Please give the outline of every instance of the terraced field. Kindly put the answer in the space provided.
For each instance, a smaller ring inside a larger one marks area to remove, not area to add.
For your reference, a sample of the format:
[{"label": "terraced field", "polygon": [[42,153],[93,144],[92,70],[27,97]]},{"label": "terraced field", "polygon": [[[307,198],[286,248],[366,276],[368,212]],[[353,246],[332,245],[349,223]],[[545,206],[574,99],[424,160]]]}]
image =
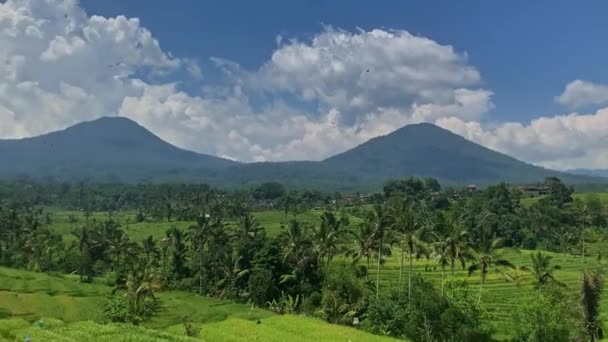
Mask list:
[{"label": "terraced field", "polygon": [[[157,239],[165,236],[165,231],[171,227],[176,227],[182,229],[187,229],[195,223],[193,221],[151,222],[135,223],[135,213],[131,212],[122,212],[117,214],[113,214],[113,219],[117,220],[133,240],[140,241],[146,238],[150,235]],[[86,220],[82,212],[54,209],[50,209],[52,220],[51,226],[53,230],[60,233],[67,239],[73,239],[71,232],[76,228],[82,225]],[[252,213],[261,225],[265,228],[269,235],[273,236],[280,233],[282,225],[287,223],[294,217],[291,214],[287,215],[281,210],[270,210]],[[321,215],[324,210],[310,210],[297,216],[297,219],[317,224]],[[97,212],[91,215],[90,220],[102,221],[108,218],[108,214]],[[361,220],[355,217],[350,217],[351,224],[357,224]],[[70,217],[76,218],[76,222],[70,221]],[[227,224],[231,226],[235,222],[228,221]]]},{"label": "terraced field", "polygon": [[[509,329],[508,325],[515,308],[529,300],[533,294],[532,280],[530,275],[524,273],[522,281],[518,284],[506,280],[503,273],[495,270],[490,273],[482,291],[482,305],[490,316],[496,330],[495,337],[500,339],[508,336]],[[556,278],[566,284],[568,290],[578,294],[581,271],[584,267],[580,256],[565,255],[549,253],[554,256],[553,263],[561,265],[562,269],[555,271]],[[399,287],[399,268],[400,260],[399,251],[394,250],[392,255],[385,264],[381,266],[380,273],[381,287],[385,290],[391,287]],[[422,260],[414,260],[414,273],[418,273],[427,279],[432,281],[439,286],[441,282],[441,271],[434,260]],[[523,251],[517,252],[505,252],[505,257],[517,266],[531,266],[530,254],[536,251]],[[595,246],[590,253],[590,257],[586,258],[586,267],[594,269],[604,269],[608,261],[597,261],[597,251],[605,246]],[[465,270],[459,269],[455,277],[465,280],[476,292],[479,288],[480,278],[479,272],[469,276]],[[407,289],[407,275],[409,262],[406,256],[403,277],[402,288]],[[603,317],[608,314],[608,295],[603,295],[602,304]],[[370,271],[370,277],[374,280],[377,273],[375,263]],[[448,270],[445,277],[449,277]]]},{"label": "terraced field", "polygon": [[[160,312],[151,320],[139,327],[119,324],[104,324],[103,305],[105,298],[110,292],[110,288],[99,281],[89,284],[78,283],[76,277],[44,274],[4,268],[0,268],[0,341],[23,341],[26,335],[34,341],[178,341],[315,341],[393,341],[393,339],[376,336],[351,328],[329,324],[317,319],[290,315],[276,315],[270,312],[241,304],[202,297],[189,293],[172,291],[157,294],[162,304]],[[201,333],[196,339],[187,337],[180,321],[184,316],[201,328]],[[44,328],[40,328],[37,323],[41,318],[44,322]],[[258,318],[262,324],[257,324]]]}]

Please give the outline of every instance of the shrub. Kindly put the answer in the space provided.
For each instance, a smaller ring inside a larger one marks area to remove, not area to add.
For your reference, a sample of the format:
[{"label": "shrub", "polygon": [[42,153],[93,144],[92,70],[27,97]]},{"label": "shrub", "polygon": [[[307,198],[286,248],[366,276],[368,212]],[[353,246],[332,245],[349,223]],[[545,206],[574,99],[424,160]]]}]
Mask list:
[{"label": "shrub", "polygon": [[127,302],[123,296],[118,295],[114,295],[109,297],[105,305],[104,314],[107,319],[112,322],[120,322],[125,323],[130,321],[130,316]]},{"label": "shrub", "polygon": [[188,319],[185,317],[183,318],[182,319],[182,323],[184,327],[185,335],[191,337],[197,337],[200,335],[201,327],[194,324]]},{"label": "shrub", "polygon": [[272,272],[266,269],[256,267],[251,274],[248,281],[248,288],[250,299],[257,306],[261,307],[267,302],[271,300],[276,296],[277,292],[276,286],[274,285],[273,276]]},{"label": "shrub", "polygon": [[579,308],[573,300],[564,294],[554,286],[545,287],[542,291],[537,291],[534,298],[518,308],[513,314],[513,329],[515,341],[553,341],[557,342],[562,341],[583,340],[581,337],[583,333],[580,326],[577,321]]},{"label": "shrub", "polygon": [[333,323],[352,324],[353,318],[361,316],[367,308],[369,292],[363,280],[356,277],[356,270],[352,267],[343,265],[326,273],[322,294],[321,308],[320,312],[322,317],[328,321]]},{"label": "shrub", "polygon": [[448,283],[445,299],[428,281],[418,276],[413,279],[411,300],[407,298],[407,291],[392,291],[371,302],[368,308],[363,324],[364,329],[376,334],[382,334],[400,338],[406,338],[413,341],[426,341],[431,340],[448,341],[483,341],[490,340],[490,331],[482,323],[482,312],[477,305],[473,295],[464,282],[454,283]]}]

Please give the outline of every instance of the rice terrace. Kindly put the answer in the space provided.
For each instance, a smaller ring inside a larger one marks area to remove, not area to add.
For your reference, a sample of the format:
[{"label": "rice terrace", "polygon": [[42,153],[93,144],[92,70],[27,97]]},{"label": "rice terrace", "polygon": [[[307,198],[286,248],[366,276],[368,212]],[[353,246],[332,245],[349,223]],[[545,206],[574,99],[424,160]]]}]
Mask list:
[{"label": "rice terrace", "polygon": [[282,1],[0,0],[0,342],[78,341],[347,342],[369,341],[458,342],[472,341],[555,342],[608,341],[608,157],[608,49],[605,45],[608,3],[440,1]]}]

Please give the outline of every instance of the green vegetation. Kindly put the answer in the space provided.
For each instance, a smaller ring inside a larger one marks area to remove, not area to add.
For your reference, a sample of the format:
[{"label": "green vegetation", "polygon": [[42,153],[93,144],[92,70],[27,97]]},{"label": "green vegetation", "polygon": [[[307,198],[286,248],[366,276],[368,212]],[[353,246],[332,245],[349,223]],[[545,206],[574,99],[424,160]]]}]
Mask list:
[{"label": "green vegetation", "polygon": [[369,333],[414,341],[515,339],[523,341],[602,339],[605,301],[602,295],[604,254],[608,225],[606,206],[600,195],[573,196],[572,189],[553,177],[544,181],[548,193],[532,203],[522,204],[522,192],[503,183],[481,190],[441,188],[436,180],[407,179],[387,182],[383,193],[370,196],[346,196],[309,191],[288,191],[273,183],[243,191],[227,192],[203,186],[170,185],[50,187],[50,192],[40,195],[21,188],[0,201],[0,309],[2,337],[15,341],[27,335],[44,339],[79,339],[97,330],[107,339],[129,336],[161,340],[211,339],[216,340],[284,340],[288,334],[304,339],[374,339]]},{"label": "green vegetation", "polygon": [[265,182],[279,182],[293,188],[333,191],[371,191],[379,189],[386,179],[413,175],[435,177],[444,184],[461,185],[472,184],[487,185],[499,180],[516,183],[534,182],[550,176],[557,176],[570,183],[607,183],[604,178],[571,174],[549,170],[525,163],[472,142],[447,130],[428,123],[408,125],[385,136],[377,137],[349,150],[322,161],[240,163],[223,158],[186,151],[169,144],[138,124],[124,117],[106,117],[94,121],[80,123],[61,131],[21,140],[0,140],[0,147],[3,157],[3,166],[0,170],[0,179],[13,180],[28,178],[56,182],[87,181],[101,183],[182,182],[189,183],[202,182],[224,188],[240,189],[258,185]]}]

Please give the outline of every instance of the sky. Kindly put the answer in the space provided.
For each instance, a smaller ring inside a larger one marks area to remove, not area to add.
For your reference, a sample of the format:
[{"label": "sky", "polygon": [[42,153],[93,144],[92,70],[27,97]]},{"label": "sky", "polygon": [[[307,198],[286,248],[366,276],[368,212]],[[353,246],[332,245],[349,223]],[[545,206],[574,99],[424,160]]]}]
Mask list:
[{"label": "sky", "polygon": [[535,164],[558,169],[585,168],[608,168],[608,31],[608,2],[536,1],[306,1],[90,0],[0,0],[0,138],[20,138],[42,134],[103,116],[123,116],[131,118],[169,142],[187,149],[243,161],[320,160],[411,123],[431,122],[485,146]]}]

